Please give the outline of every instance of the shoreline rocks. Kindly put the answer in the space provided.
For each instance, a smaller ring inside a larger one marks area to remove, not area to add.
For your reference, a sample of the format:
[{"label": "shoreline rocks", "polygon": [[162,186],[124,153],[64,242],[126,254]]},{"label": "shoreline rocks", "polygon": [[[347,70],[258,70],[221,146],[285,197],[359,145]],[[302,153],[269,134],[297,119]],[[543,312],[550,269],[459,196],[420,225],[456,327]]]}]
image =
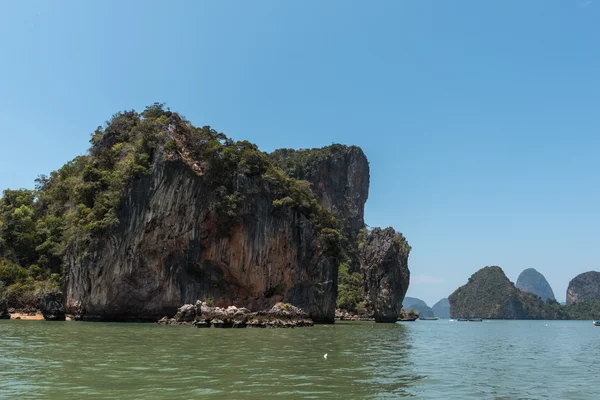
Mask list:
[{"label": "shoreline rocks", "polygon": [[374,317],[370,314],[366,313],[361,313],[355,314],[346,310],[340,309],[336,309],[335,314],[335,320],[352,321],[375,321]]},{"label": "shoreline rocks", "polygon": [[186,304],[180,307],[174,317],[170,318],[165,316],[156,323],[166,325],[192,325],[198,328],[288,328],[313,326],[314,323],[305,312],[301,309],[286,303],[278,303],[268,310],[264,311],[253,312],[246,308],[239,308],[235,306],[230,306],[226,308],[216,307],[211,307],[205,302],[197,301],[195,305],[190,304]]}]

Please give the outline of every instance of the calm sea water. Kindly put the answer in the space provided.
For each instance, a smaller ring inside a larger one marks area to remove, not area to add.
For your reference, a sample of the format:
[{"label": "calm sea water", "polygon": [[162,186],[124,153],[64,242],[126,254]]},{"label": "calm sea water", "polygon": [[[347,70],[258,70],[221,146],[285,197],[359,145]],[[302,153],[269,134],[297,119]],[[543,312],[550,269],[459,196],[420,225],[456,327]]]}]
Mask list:
[{"label": "calm sea water", "polygon": [[389,325],[360,322],[343,322],[330,326],[284,330],[266,329],[200,329],[184,326],[171,326],[72,322],[0,321],[0,399],[114,399],[125,398],[148,399],[181,399],[348,398],[482,399],[597,399],[600,382],[600,329],[587,321],[493,321],[480,323],[439,321],[426,321]]}]

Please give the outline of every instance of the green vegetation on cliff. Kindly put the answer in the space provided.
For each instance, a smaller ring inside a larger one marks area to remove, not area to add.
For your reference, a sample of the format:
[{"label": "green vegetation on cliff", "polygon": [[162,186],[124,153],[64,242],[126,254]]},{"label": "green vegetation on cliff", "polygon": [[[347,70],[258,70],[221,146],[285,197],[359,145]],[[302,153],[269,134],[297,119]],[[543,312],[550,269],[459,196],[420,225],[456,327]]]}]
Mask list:
[{"label": "green vegetation on cliff", "polygon": [[156,102],[140,113],[131,110],[115,114],[105,126],[97,128],[90,139],[91,147],[87,155],[77,157],[49,175],[37,178],[35,190],[5,190],[0,201],[0,298],[7,297],[12,307],[35,306],[37,296],[50,289],[57,289],[62,279],[64,254],[67,248],[75,242],[83,242],[92,235],[105,235],[119,225],[119,212],[131,182],[142,178],[151,171],[157,158],[175,162],[184,162],[207,183],[217,196],[215,210],[219,217],[219,234],[227,235],[230,229],[239,223],[241,218],[240,201],[242,194],[237,189],[239,179],[255,179],[268,186],[275,213],[280,207],[290,208],[304,215],[312,222],[319,242],[326,253],[337,258],[340,264],[348,259],[349,250],[346,235],[342,229],[343,223],[318,202],[308,183],[287,174],[265,153],[248,141],[234,141],[208,126],[197,127]]},{"label": "green vegetation on cliff", "polygon": [[594,301],[585,301],[569,305],[563,306],[569,317],[569,319],[577,319],[581,320],[594,319],[600,319],[600,301],[596,300]]},{"label": "green vegetation on cliff", "polygon": [[319,166],[330,157],[342,154],[348,150],[348,146],[340,144],[334,144],[323,148],[309,149],[278,149],[270,154],[271,159],[290,177],[301,180],[307,180],[318,172]]},{"label": "green vegetation on cliff", "polygon": [[349,270],[349,265],[346,263],[342,263],[339,268],[338,283],[338,289],[337,308],[348,310],[356,313],[360,307],[364,307],[365,302],[364,293],[364,279],[363,274],[358,272],[350,273]]},{"label": "green vegetation on cliff", "polygon": [[23,190],[5,190],[0,201],[0,298],[6,298],[11,306],[24,308],[29,307],[35,307],[37,303],[37,297],[47,292],[58,288],[60,281],[62,248],[60,237],[62,233],[62,221],[58,218],[48,214],[38,197],[38,191],[21,189]]}]

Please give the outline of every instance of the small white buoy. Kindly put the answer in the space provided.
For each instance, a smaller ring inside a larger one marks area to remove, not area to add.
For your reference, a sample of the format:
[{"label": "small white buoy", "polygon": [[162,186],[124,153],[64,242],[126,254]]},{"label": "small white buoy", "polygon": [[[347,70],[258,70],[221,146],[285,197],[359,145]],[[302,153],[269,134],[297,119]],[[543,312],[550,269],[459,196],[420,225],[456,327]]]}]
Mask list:
[{"label": "small white buoy", "polygon": [[326,354],[328,353],[324,354],[324,359],[327,359],[328,354]]}]

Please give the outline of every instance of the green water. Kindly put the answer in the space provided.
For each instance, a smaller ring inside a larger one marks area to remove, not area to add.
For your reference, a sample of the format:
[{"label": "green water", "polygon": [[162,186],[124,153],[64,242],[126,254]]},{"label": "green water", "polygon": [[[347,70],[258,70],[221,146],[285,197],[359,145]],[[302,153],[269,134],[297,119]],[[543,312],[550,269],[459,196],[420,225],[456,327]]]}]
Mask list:
[{"label": "green water", "polygon": [[0,321],[0,399],[116,399],[125,398],[148,399],[172,399],[357,398],[478,399],[484,398],[497,399],[585,399],[596,398],[600,368],[600,327],[594,327],[590,321],[495,321],[482,323],[438,321],[419,321],[412,323],[385,325],[370,323],[338,323],[334,325],[292,329],[200,329],[184,326],[68,322],[20,321]]}]

